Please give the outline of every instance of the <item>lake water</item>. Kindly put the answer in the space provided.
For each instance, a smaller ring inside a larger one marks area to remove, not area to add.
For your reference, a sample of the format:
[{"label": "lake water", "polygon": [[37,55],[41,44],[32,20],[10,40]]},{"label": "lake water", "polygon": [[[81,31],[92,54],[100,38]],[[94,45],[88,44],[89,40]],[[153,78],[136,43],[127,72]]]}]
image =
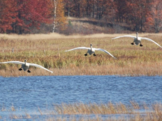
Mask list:
[{"label": "lake water", "polygon": [[21,110],[25,110],[27,112],[35,112],[40,108],[41,110],[45,109],[49,109],[53,107],[53,104],[60,104],[65,103],[69,104],[76,103],[109,103],[107,102],[117,103],[121,102],[125,104],[130,104],[130,101],[134,101],[140,104],[146,103],[147,104],[152,104],[157,102],[160,103],[162,102],[162,76],[144,76],[136,77],[114,76],[34,76],[30,77],[10,77],[6,78],[4,77],[0,77],[0,109],[6,108],[6,111],[0,111],[0,116],[4,116],[8,115],[9,110],[13,105],[17,109]]}]

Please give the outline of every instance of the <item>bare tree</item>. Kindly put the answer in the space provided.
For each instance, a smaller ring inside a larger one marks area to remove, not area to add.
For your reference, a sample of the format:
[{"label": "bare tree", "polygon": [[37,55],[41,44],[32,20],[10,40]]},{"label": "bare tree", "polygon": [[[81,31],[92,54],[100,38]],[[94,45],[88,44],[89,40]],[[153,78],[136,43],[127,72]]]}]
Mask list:
[{"label": "bare tree", "polygon": [[56,19],[57,15],[57,0],[53,0],[53,32],[55,32],[56,31],[57,23]]}]

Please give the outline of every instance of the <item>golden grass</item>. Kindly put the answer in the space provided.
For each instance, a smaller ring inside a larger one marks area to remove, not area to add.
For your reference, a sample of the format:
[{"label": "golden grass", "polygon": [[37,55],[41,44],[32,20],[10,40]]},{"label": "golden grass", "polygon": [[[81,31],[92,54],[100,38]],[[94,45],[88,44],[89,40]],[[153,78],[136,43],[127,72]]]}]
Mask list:
[{"label": "golden grass", "polygon": [[[99,121],[103,121],[101,120],[108,121],[126,121],[124,120],[131,121],[161,121],[162,119],[162,104],[157,103],[150,105],[148,105],[144,104],[139,106],[139,104],[133,101],[131,101],[130,104],[126,105],[125,105],[121,103],[114,103],[110,102],[106,104],[97,104],[93,103],[85,104],[82,103],[68,104],[54,105],[54,106],[53,110],[48,111],[50,110],[42,111],[42,110],[38,108],[38,110],[40,114],[40,116],[47,116],[46,121],[68,121],[66,120],[75,121]],[[23,111],[21,115],[17,114],[16,113],[14,110],[10,110],[14,112],[13,115],[11,112],[10,119],[34,119],[35,116],[33,114],[32,116],[30,112],[25,112],[23,116]],[[0,116],[0,119],[3,119],[3,116]],[[56,118],[51,118],[54,116]]]},{"label": "golden grass", "polygon": [[[80,35],[76,35],[68,36],[56,34],[47,34],[25,35],[10,35],[0,34],[0,62],[13,60],[18,61],[24,61],[26,58],[28,62],[35,63],[39,64],[55,72],[51,74],[41,69],[31,68],[32,73],[30,74],[23,72],[19,72],[18,69],[21,65],[7,64],[0,64],[0,76],[21,76],[42,75],[128,75],[132,76],[145,75],[162,75],[162,69],[160,68],[162,65],[162,55],[161,53],[162,49],[157,46],[151,42],[144,40],[142,41],[143,47],[133,46],[130,44],[133,40],[130,38],[122,38],[115,40],[111,40],[112,37],[123,35],[124,34],[105,34],[85,35],[87,36]],[[75,47],[84,46],[88,47],[91,42],[95,48],[102,48],[108,51],[114,55],[117,59],[116,60],[111,57],[105,53],[96,51],[97,57],[92,56],[84,57],[86,50],[78,50],[69,52],[65,52],[65,50],[70,49]],[[157,42],[162,45],[161,37],[162,39],[162,34],[158,34],[140,33],[139,35],[151,38]],[[134,33],[130,35],[135,35]]]},{"label": "golden grass", "polygon": [[[133,121],[148,121],[152,120],[154,121],[158,121],[162,120],[162,105],[160,104],[154,104],[150,107],[151,106],[146,106],[146,104],[140,107],[139,106],[137,103],[132,101],[131,104],[132,105],[125,105],[121,103],[115,104],[111,103],[111,102],[107,104],[81,104],[83,103],[75,104],[66,104],[56,105],[54,106],[54,110],[60,115],[70,115],[70,118],[50,118],[46,120],[49,121],[54,121],[56,120],[61,121],[62,119],[65,120],[74,120],[74,121],[78,120],[75,116],[76,115],[80,115],[79,120],[85,121],[103,121],[101,120],[108,121],[126,121],[124,120]],[[85,117],[91,114],[95,114],[94,115],[93,117]],[[100,116],[101,115],[109,116],[104,118]],[[115,116],[116,113],[119,116]]]},{"label": "golden grass", "polygon": [[132,112],[132,110],[128,108],[127,109],[125,105],[121,103],[117,104],[116,105],[110,102],[111,103],[105,104],[81,104],[83,103],[75,104],[62,104],[61,106],[57,105],[55,105],[55,109],[58,114],[62,114],[66,115],[66,114],[70,115],[87,114],[104,114],[102,115],[107,114],[128,114]]},{"label": "golden grass", "polygon": [[[126,121],[124,120],[131,121],[161,121],[162,119],[162,104],[156,103],[157,104],[148,105],[144,104],[139,106],[139,104],[133,101],[131,101],[131,103],[127,105],[125,105],[121,103],[115,103],[115,104],[110,102],[106,104],[97,104],[93,103],[87,104],[80,103],[72,104],[68,104],[54,105],[54,107],[52,111],[40,111],[40,108],[39,111],[41,116],[47,116],[47,119],[44,120],[49,121],[68,121],[66,120],[75,121],[99,121],[103,121],[101,120],[108,121]],[[29,113],[25,113],[25,116],[13,114],[9,117],[12,119],[24,119],[24,118],[33,120],[32,119],[35,117],[32,115],[30,115],[30,111]],[[54,116],[56,118],[51,118]],[[0,118],[3,119],[3,117]]]}]

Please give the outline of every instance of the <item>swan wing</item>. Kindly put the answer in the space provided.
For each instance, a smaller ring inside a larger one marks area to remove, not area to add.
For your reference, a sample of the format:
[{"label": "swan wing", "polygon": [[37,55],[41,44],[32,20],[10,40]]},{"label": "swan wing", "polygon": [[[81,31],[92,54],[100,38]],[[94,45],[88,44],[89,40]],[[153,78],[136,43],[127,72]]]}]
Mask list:
[{"label": "swan wing", "polygon": [[160,47],[162,48],[162,46],[157,43],[153,40],[148,38],[142,37],[140,38],[143,39],[150,41],[154,43]]},{"label": "swan wing", "polygon": [[75,50],[82,49],[86,49],[86,50],[91,48],[87,47],[76,47],[78,48],[69,49],[71,50],[66,50],[66,52]]},{"label": "swan wing", "polygon": [[26,62],[14,61],[8,61],[6,62],[0,62],[0,64],[6,64],[10,63],[15,64],[24,64]]},{"label": "swan wing", "polygon": [[94,48],[95,50],[102,51],[108,54],[115,59],[117,58],[112,55],[112,54],[105,50],[100,48]]},{"label": "swan wing", "polygon": [[128,35],[122,35],[124,36],[119,36],[111,39],[116,39],[124,37],[136,38],[136,36]]},{"label": "swan wing", "polygon": [[29,63],[28,62],[29,66],[32,66],[40,68],[50,72],[53,73],[53,71],[48,70],[48,69],[43,67],[43,66],[37,64]]}]

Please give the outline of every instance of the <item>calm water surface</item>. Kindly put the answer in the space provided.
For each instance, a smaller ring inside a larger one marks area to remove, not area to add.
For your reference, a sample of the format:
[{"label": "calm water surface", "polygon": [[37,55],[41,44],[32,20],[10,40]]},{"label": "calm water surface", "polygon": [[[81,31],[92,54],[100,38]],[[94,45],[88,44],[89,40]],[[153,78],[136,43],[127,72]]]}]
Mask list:
[{"label": "calm water surface", "polygon": [[[13,105],[16,108],[20,109],[24,109],[28,111],[33,111],[38,109],[38,107],[41,109],[46,109],[51,108],[53,104],[57,104],[68,103],[68,104],[81,102],[84,103],[107,103],[111,101],[113,103],[117,103],[121,102],[125,104],[129,104],[132,100],[141,104],[145,103],[148,104],[157,103],[155,102],[162,103],[162,76],[149,76],[133,77],[111,76],[33,76],[31,77],[11,77],[7,78],[3,77],[0,77],[0,108],[9,108]],[[2,113],[0,111],[0,116]]]}]

